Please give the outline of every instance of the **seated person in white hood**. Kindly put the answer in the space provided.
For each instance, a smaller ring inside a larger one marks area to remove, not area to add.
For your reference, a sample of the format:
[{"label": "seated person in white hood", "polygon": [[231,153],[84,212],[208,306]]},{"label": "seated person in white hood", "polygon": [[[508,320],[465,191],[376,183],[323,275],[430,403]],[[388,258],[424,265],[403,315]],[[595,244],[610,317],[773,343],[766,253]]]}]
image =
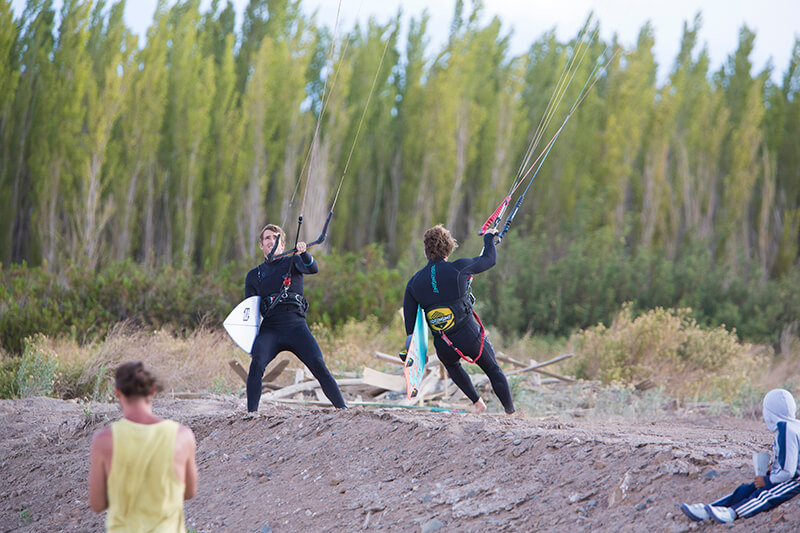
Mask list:
[{"label": "seated person in white hood", "polygon": [[700,504],[681,504],[680,509],[691,519],[697,521],[708,519],[721,523],[729,523],[738,518],[750,517],[761,512],[772,509],[800,493],[800,472],[798,466],[800,455],[800,422],[795,418],[796,408],[795,400],[787,390],[776,389],[769,392],[763,400],[763,416],[766,424],[771,432],[777,432],[773,445],[773,456],[771,473],[767,476],[756,476],[753,483],[741,485],[732,493],[708,505]]}]

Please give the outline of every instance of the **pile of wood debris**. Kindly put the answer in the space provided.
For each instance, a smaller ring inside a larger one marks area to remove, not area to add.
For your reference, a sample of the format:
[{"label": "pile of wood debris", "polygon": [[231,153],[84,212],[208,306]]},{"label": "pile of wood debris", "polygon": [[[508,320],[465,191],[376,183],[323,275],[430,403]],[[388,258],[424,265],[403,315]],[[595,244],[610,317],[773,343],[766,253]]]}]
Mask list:
[{"label": "pile of wood debris", "polygon": [[[430,356],[418,395],[412,399],[406,398],[406,382],[402,370],[402,363],[398,357],[376,352],[377,359],[397,365],[397,373],[384,372],[365,366],[360,375],[336,376],[336,380],[346,398],[349,405],[376,405],[406,407],[426,407],[436,409],[456,410],[469,405],[468,400],[448,377],[445,369],[435,355]],[[330,406],[329,402],[322,392],[319,384],[306,368],[287,370],[288,360],[279,360],[263,377],[262,400],[289,403],[299,403]],[[514,370],[504,372],[508,377],[530,373],[532,386],[556,383],[574,383],[575,379],[543,369],[573,356],[573,354],[564,354],[541,363],[534,360],[523,362],[507,356],[499,352],[496,359],[514,366]],[[489,386],[488,377],[482,373],[470,375],[478,391]],[[246,383],[247,371],[238,360],[234,359],[229,363],[234,372]],[[274,383],[285,372],[295,372],[294,383],[286,386],[279,386]]]}]

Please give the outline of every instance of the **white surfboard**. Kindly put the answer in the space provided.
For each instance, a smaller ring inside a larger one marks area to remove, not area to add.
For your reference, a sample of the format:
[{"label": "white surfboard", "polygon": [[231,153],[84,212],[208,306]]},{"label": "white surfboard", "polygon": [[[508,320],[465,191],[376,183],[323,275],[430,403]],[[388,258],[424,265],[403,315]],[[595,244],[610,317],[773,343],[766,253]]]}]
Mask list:
[{"label": "white surfboard", "polygon": [[247,353],[251,353],[252,347],[259,330],[262,319],[260,312],[261,296],[253,296],[244,300],[233,309],[223,323],[224,327],[234,342]]}]

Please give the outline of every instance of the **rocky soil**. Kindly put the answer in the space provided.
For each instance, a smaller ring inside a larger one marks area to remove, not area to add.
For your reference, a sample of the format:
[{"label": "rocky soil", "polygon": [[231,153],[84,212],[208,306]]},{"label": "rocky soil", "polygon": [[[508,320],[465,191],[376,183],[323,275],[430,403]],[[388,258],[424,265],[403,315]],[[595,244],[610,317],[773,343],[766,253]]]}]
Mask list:
[{"label": "rocky soil", "polygon": [[[769,449],[771,437],[761,421],[673,414],[657,420],[634,423],[583,418],[534,418],[435,412],[397,408],[355,407],[343,412],[323,408],[262,402],[262,410],[256,417],[246,417],[239,398],[221,397],[193,400],[156,399],[156,413],[191,426],[197,436],[200,483],[199,495],[185,504],[187,524],[195,532],[286,532],[407,531],[411,532],[566,531],[662,532],[705,531],[800,531],[800,497],[772,511],[725,526],[690,522],[675,505],[684,502],[709,502],[752,478],[751,453]],[[88,451],[92,432],[120,416],[117,406],[109,404],[86,405],[45,398],[0,401],[0,531],[39,532],[70,531],[103,531],[103,516],[92,513],[87,504]]]}]

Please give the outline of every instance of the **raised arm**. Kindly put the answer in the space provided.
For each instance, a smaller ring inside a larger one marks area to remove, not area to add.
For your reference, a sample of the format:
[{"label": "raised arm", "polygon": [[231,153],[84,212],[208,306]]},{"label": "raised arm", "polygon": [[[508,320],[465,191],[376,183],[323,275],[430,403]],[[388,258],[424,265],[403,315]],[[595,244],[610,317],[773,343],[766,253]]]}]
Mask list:
[{"label": "raised arm", "polygon": [[311,254],[307,252],[305,252],[296,256],[294,265],[296,270],[306,275],[319,273],[318,264]]},{"label": "raised arm", "polygon": [[461,273],[468,274],[476,274],[487,270],[495,265],[497,256],[494,240],[496,231],[484,233],[484,248],[480,256],[472,258],[459,259],[453,262],[453,266],[458,269]]}]

